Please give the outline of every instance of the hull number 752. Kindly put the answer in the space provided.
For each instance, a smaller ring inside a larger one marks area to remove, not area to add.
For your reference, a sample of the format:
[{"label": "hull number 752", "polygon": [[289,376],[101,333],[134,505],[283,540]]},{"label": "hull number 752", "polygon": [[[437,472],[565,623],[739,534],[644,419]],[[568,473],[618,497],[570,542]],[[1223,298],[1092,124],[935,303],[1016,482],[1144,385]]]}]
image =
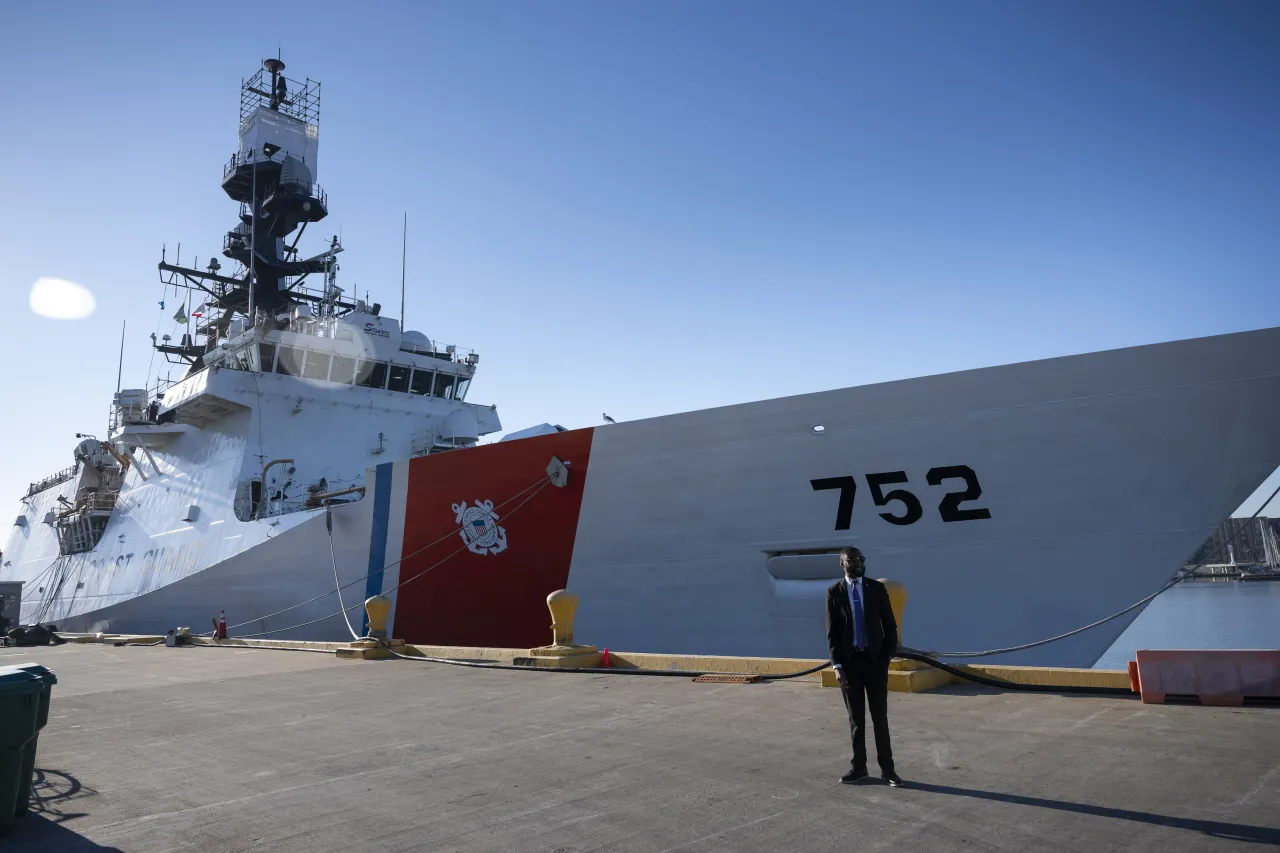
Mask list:
[{"label": "hull number 752", "polygon": [[[992,518],[989,509],[971,506],[961,507],[978,499],[983,494],[976,472],[967,465],[933,467],[924,475],[929,486],[939,486],[946,480],[962,480],[965,486],[964,490],[947,492],[942,498],[937,508],[942,522],[970,521]],[[866,474],[865,479],[875,506],[893,510],[878,513],[882,519],[892,524],[903,526],[916,523],[923,517],[924,511],[920,501],[915,494],[905,488],[894,488],[886,492],[884,487],[908,483],[908,477],[904,470]],[[835,530],[849,530],[857,488],[857,480],[853,475],[810,480],[814,491],[838,490],[840,494],[837,508]]]}]

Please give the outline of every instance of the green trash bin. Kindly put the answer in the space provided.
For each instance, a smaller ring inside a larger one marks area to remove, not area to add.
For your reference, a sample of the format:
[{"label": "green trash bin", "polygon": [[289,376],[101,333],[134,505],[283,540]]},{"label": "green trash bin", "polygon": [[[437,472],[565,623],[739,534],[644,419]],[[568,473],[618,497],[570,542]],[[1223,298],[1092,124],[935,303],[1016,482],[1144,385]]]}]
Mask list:
[{"label": "green trash bin", "polygon": [[16,817],[19,792],[25,787],[30,788],[30,778],[21,778],[26,749],[35,736],[41,696],[45,688],[41,678],[24,671],[6,667],[0,670],[0,837],[8,834]]},{"label": "green trash bin", "polygon": [[37,715],[37,731],[25,749],[20,779],[24,781],[18,795],[15,808],[15,816],[21,816],[29,810],[32,787],[34,780],[34,771],[40,731],[46,726],[49,718],[52,686],[57,683],[56,675],[45,667],[33,662],[29,662],[14,665],[10,668],[25,672],[40,679],[43,685]]}]

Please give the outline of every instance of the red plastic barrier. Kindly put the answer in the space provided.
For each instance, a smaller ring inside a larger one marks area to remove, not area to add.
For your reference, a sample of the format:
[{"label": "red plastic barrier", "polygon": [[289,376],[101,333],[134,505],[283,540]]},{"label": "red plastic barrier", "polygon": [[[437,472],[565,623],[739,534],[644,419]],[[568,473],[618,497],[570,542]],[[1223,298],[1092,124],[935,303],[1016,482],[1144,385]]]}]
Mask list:
[{"label": "red plastic barrier", "polygon": [[1203,705],[1238,706],[1247,698],[1280,699],[1280,650],[1138,650],[1136,656],[1140,692],[1144,703],[1163,703],[1169,695],[1197,696]]}]

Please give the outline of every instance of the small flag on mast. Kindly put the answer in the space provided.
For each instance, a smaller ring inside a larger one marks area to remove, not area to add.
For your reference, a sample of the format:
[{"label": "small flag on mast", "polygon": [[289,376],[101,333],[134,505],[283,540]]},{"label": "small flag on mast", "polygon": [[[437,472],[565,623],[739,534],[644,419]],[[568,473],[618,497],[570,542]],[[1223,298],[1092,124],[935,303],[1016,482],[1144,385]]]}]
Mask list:
[{"label": "small flag on mast", "polygon": [[190,316],[193,318],[198,318],[202,317],[206,306],[203,301],[197,308],[192,311]]},{"label": "small flag on mast", "polygon": [[187,324],[187,319],[182,305],[179,305],[178,309],[173,318],[176,323],[183,324]]}]

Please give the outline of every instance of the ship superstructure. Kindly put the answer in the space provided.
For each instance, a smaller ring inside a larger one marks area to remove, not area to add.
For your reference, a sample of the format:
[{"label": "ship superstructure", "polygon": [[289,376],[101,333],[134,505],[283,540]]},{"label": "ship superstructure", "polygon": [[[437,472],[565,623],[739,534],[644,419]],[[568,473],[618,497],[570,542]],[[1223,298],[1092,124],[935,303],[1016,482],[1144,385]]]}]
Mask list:
[{"label": "ship superstructure", "polygon": [[23,620],[57,623],[104,603],[140,596],[243,551],[314,514],[320,506],[363,498],[366,468],[379,462],[466,448],[501,427],[495,408],[466,401],[480,355],[403,328],[376,303],[348,297],[338,282],[340,242],[325,236],[319,252],[308,256],[299,247],[305,231],[328,216],[328,196],[316,181],[319,134],[320,83],[287,79],[280,59],[269,59],[241,88],[238,148],[223,170],[222,189],[239,207],[238,223],[222,239],[222,257],[196,267],[163,257],[158,267],[167,292],[176,293],[183,335],[151,340],[156,350],[183,372],[150,388],[122,388],[113,398],[107,436],[80,435],[71,466],[31,486],[21,500],[24,511],[3,553],[3,576],[25,581]]},{"label": "ship superstructure", "polygon": [[[405,331],[375,303],[347,298],[337,282],[341,246],[336,236],[326,239],[323,251],[305,258],[297,247],[308,226],[328,216],[328,196],[316,181],[319,139],[320,83],[286,79],[282,60],[271,59],[241,86],[238,149],[223,169],[222,189],[240,206],[239,223],[224,236],[222,254],[236,265],[225,277],[216,258],[203,270],[161,260],[159,268],[166,283],[190,290],[201,303],[191,314],[192,332],[177,342],[152,342],[159,352],[188,366],[186,377],[145,406],[141,389],[117,394],[111,438],[148,449],[165,446],[187,426],[203,429],[238,411],[256,411],[261,437],[236,483],[234,505],[239,520],[261,519],[319,505],[329,493],[362,481],[365,467],[380,455],[412,456],[473,446],[480,436],[501,428],[494,408],[464,404],[479,358],[477,353],[434,342],[421,332]],[[288,414],[269,424],[270,410],[285,406]]]}]

